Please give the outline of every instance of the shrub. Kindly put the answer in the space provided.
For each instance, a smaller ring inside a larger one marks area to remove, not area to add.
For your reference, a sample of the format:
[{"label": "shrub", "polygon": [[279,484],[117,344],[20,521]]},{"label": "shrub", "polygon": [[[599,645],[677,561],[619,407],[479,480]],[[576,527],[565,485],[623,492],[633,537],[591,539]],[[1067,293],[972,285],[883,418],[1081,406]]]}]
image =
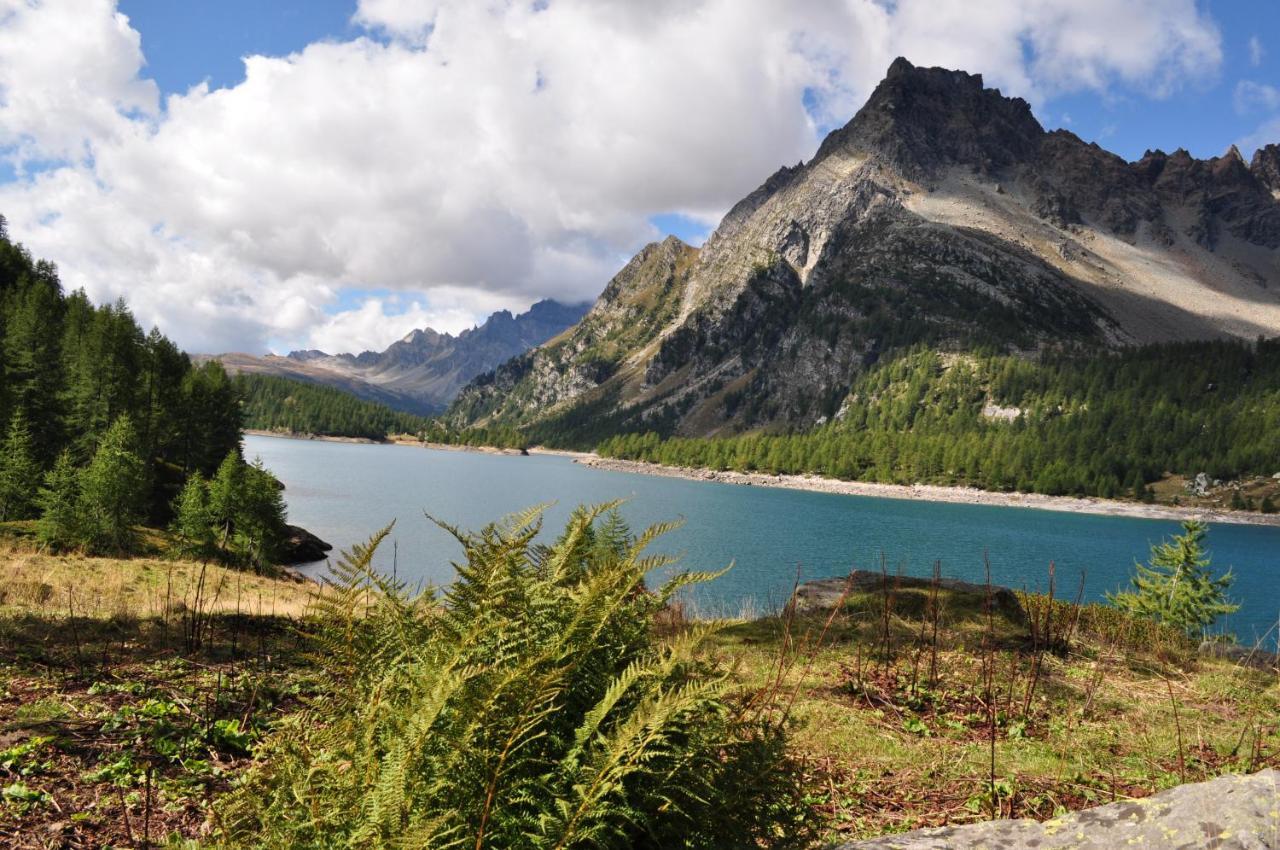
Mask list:
[{"label": "shrub", "polygon": [[371,557],[390,527],[340,559],[332,591],[316,601],[315,637],[326,678],[325,695],[266,742],[261,764],[220,809],[221,838],[226,845],[255,847],[742,848],[798,846],[809,838],[797,777],[785,755],[784,718],[763,699],[735,695],[726,671],[699,651],[716,624],[704,623],[659,638],[653,620],[679,588],[708,576],[685,573],[649,593],[643,577],[669,560],[641,553],[666,528],[654,527],[635,539],[608,507],[577,510],[560,538],[550,547],[534,543],[541,524],[536,511],[469,534],[448,527],[466,552],[455,584],[438,600],[433,592],[414,592],[370,569]]}]

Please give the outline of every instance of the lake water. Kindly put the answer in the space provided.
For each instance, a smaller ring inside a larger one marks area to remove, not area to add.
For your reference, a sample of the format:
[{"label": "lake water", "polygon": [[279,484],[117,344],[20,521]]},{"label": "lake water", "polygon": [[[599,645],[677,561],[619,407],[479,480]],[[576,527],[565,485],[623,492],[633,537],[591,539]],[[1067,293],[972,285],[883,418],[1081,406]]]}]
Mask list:
[{"label": "lake water", "polygon": [[[635,531],[655,522],[682,518],[686,525],[661,539],[653,551],[681,555],[680,569],[712,570],[735,564],[727,575],[696,590],[694,600],[701,610],[720,613],[772,609],[786,600],[799,568],[803,578],[836,577],[852,567],[878,569],[882,553],[892,571],[927,577],[938,559],[946,576],[982,582],[984,552],[989,554],[993,582],[1017,588],[1045,589],[1049,561],[1056,562],[1059,594],[1074,597],[1083,571],[1086,600],[1125,586],[1135,559],[1146,560],[1151,544],[1179,530],[1177,522],[999,507],[848,496],[705,482],[596,470],[555,455],[513,456],[434,450],[408,446],[352,444],[252,436],[245,439],[246,456],[259,457],[285,484],[290,519],[343,550],[395,520],[394,534],[381,549],[378,564],[389,572],[394,557],[399,576],[439,584],[450,583],[461,547],[423,513],[470,530],[532,505],[549,502],[545,537],[554,536],[577,504],[627,499],[622,513]],[[1211,527],[1208,542],[1216,569],[1234,568],[1236,579],[1230,594],[1242,609],[1220,623],[1248,643],[1262,637],[1273,645],[1280,611],[1280,528],[1219,523]]]}]

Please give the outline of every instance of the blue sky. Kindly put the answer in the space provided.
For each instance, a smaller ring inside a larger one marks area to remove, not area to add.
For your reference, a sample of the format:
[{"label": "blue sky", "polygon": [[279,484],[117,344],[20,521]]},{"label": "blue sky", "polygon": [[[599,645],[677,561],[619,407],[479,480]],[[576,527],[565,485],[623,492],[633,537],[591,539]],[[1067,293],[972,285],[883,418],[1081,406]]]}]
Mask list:
[{"label": "blue sky", "polygon": [[180,93],[205,80],[213,87],[230,87],[244,80],[243,57],[252,54],[283,55],[297,51],[318,40],[350,38],[358,32],[351,22],[355,9],[355,0],[146,0],[121,0],[119,8],[142,35],[147,75],[155,79],[164,93]]},{"label": "blue sky", "polygon": [[686,0],[661,7],[562,0],[492,4],[462,0],[0,0],[0,208],[18,239],[59,264],[64,281],[103,301],[121,297],[192,351],[380,348],[422,324],[455,332],[499,309],[521,310],[540,298],[591,299],[642,244],[671,233],[698,244],[727,208],[778,168],[811,156],[824,133],[848,121],[895,56],[983,73],[988,84],[1028,98],[1047,128],[1064,127],[1131,160],[1150,148],[1186,148],[1200,158],[1280,139],[1280,17],[1275,0],[1041,0],[1033,5],[1015,0]]}]

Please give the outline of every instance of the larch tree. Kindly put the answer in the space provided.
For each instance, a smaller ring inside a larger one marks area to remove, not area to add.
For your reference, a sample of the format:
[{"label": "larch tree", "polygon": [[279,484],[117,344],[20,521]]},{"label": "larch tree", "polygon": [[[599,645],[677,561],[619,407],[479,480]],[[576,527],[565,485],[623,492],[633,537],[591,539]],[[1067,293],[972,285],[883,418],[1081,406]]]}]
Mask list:
[{"label": "larch tree", "polygon": [[243,491],[243,472],[245,465],[237,450],[232,450],[225,455],[209,485],[208,503],[211,522],[217,533],[219,546],[226,547],[234,531]]},{"label": "larch tree", "polygon": [[34,448],[30,430],[24,413],[20,407],[15,411],[10,420],[8,432],[0,454],[0,520],[30,519],[36,512],[36,499],[41,480],[40,467],[34,456]]},{"label": "larch tree", "polygon": [[80,478],[70,450],[63,450],[53,467],[45,476],[43,485],[37,495],[37,504],[40,510],[40,515],[37,525],[37,534],[41,542],[56,549],[63,549],[78,545],[81,541],[80,502]]},{"label": "larch tree", "polygon": [[148,487],[146,465],[136,452],[136,435],[131,419],[124,414],[113,422],[104,435],[91,462],[81,473],[81,509],[86,543],[96,551],[127,551],[132,543],[134,526],[142,519]]},{"label": "larch tree", "polygon": [[208,553],[214,541],[208,495],[208,485],[198,473],[193,473],[187,480],[174,505],[175,520],[171,529],[177,540],[179,550],[184,554],[190,556],[201,556]]},{"label": "larch tree", "polygon": [[1135,573],[1131,580],[1132,590],[1107,595],[1112,603],[1133,614],[1172,626],[1191,636],[1204,633],[1219,616],[1235,612],[1240,607],[1228,601],[1226,593],[1234,578],[1231,571],[1216,577],[1211,570],[1210,558],[1203,548],[1208,526],[1200,521],[1187,521],[1182,524],[1183,534],[1153,545],[1149,565],[1135,564]]}]

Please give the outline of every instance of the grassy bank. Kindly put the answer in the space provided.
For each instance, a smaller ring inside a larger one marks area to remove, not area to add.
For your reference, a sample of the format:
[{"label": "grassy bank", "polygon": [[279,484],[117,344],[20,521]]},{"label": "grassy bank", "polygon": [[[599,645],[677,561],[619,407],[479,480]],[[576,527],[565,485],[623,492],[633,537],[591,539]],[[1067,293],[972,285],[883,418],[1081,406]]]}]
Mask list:
[{"label": "grassy bank", "polygon": [[[1280,684],[1275,673],[1196,655],[1184,638],[1103,606],[1076,606],[1034,595],[988,610],[983,593],[890,586],[887,592],[851,593],[838,609],[729,623],[703,649],[727,664],[737,689],[791,706],[791,748],[804,769],[807,802],[827,836],[857,837],[927,825],[1014,816],[1044,817],[1227,772],[1280,765]],[[0,842],[12,847],[141,847],[204,840],[218,827],[218,800],[253,761],[258,743],[316,692],[310,647],[299,628],[313,586],[184,562],[43,556],[11,547],[0,557]],[[683,633],[689,626],[677,604],[658,618],[658,631]]]},{"label": "grassy bank", "polygon": [[261,577],[208,564],[148,558],[121,559],[42,555],[8,544],[0,554],[0,840],[5,847],[155,847],[208,834],[210,806],[250,762],[253,747],[275,720],[295,709],[308,691],[308,662],[295,628],[314,586],[296,580]]},{"label": "grassy bank", "polygon": [[1115,800],[1142,797],[1175,784],[1280,765],[1280,681],[1275,673],[1201,655],[1181,636],[1100,605],[1075,606],[1033,595],[1022,598],[1028,616],[986,615],[983,595],[918,589],[852,594],[841,611],[739,622],[717,638],[717,649],[733,662],[744,687],[774,687],[781,659],[788,670],[777,687],[793,689],[796,727],[791,744],[807,765],[811,804],[821,811],[831,836],[857,838],[921,827],[1002,817],[1045,817]]}]

